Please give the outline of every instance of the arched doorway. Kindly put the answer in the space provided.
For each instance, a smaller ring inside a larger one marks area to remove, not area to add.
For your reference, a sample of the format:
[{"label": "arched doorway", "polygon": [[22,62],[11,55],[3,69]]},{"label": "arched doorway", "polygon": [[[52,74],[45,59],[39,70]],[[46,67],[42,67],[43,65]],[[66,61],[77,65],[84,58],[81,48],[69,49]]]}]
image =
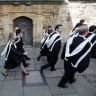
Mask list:
[{"label": "arched doorway", "polygon": [[16,18],[13,22],[13,28],[14,30],[17,26],[18,27],[22,30],[23,34],[23,40],[26,45],[33,45],[33,22],[30,18],[23,16]]}]

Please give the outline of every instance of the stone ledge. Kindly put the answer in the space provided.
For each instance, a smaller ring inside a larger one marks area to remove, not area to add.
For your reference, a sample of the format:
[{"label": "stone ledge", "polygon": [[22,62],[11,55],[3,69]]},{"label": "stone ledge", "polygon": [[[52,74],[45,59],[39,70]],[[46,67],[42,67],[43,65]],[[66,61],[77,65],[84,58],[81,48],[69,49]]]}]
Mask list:
[{"label": "stone ledge", "polygon": [[14,3],[24,4],[29,2],[33,4],[34,2],[34,4],[37,3],[35,4],[41,3],[39,4],[44,3],[53,3],[51,4],[58,3],[63,3],[65,1],[63,0],[0,0],[0,4],[13,4],[11,3],[15,4]]},{"label": "stone ledge", "polygon": [[88,3],[92,3],[96,2],[96,0],[68,0],[71,2],[77,2]]}]

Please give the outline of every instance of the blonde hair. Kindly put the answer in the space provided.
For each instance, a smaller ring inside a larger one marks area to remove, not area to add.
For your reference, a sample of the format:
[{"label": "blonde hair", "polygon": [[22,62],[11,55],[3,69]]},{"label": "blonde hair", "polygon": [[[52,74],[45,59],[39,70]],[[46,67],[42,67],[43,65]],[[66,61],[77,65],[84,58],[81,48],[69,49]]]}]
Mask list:
[{"label": "blonde hair", "polygon": [[13,39],[14,33],[12,32],[9,33],[8,41]]},{"label": "blonde hair", "polygon": [[82,25],[84,26],[80,26],[79,29],[79,33],[80,35],[84,35],[85,33],[89,31],[88,25]]}]

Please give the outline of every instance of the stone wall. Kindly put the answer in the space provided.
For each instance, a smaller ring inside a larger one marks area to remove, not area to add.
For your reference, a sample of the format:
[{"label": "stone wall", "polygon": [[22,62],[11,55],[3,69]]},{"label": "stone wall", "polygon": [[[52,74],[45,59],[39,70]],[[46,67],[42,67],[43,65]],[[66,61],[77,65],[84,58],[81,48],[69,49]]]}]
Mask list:
[{"label": "stone wall", "polygon": [[87,21],[89,25],[96,24],[96,9],[95,11],[96,7],[96,2],[93,2],[95,1],[88,3],[87,1],[86,3],[82,2],[78,1],[80,2],[70,2],[68,6],[70,14],[73,24],[74,25],[81,19],[83,18]]},{"label": "stone wall", "polygon": [[96,14],[95,11],[96,3],[92,3],[74,2],[69,2],[69,4],[63,4],[65,3],[59,4],[36,4],[26,5],[22,4],[18,5],[11,5],[13,4],[5,5],[7,4],[0,5],[0,45],[5,44],[7,41],[8,36],[9,32],[13,31],[13,23],[14,19],[15,19],[21,16],[24,16],[29,18],[32,19],[33,23],[33,45],[37,44],[35,43],[40,43],[41,38],[42,40],[43,35],[43,31],[44,31],[46,26],[49,25],[53,25],[53,27],[57,24],[61,23],[63,26],[63,32],[61,33],[62,37],[62,41],[65,42],[67,40],[68,36],[68,34],[73,27],[79,20],[83,18],[86,19],[89,24],[89,25],[94,24],[96,23],[96,19],[95,18]]},{"label": "stone wall", "polygon": [[63,31],[62,33],[65,40],[67,36],[67,32],[68,32],[70,28],[69,24],[70,25],[71,20],[68,12],[67,5],[65,4],[38,4],[26,5],[22,4],[18,5],[8,5],[4,4],[6,5],[0,5],[0,9],[1,11],[0,16],[0,20],[3,33],[4,37],[3,41],[4,41],[5,44],[7,41],[8,36],[9,32],[13,31],[13,23],[14,19],[15,19],[21,16],[24,16],[29,18],[32,19],[33,23],[33,45],[37,42],[38,44],[38,42],[40,43],[41,38],[42,40],[44,29],[45,31],[46,26],[51,25],[53,25],[53,29],[54,27],[54,26],[60,23],[64,24],[63,25]]}]

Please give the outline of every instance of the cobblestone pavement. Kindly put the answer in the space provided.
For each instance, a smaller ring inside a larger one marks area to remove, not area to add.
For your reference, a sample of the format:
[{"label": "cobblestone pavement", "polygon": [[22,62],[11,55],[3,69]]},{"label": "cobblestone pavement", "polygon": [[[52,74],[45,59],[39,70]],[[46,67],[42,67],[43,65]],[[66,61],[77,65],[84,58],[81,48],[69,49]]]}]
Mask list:
[{"label": "cobblestone pavement", "polygon": [[[53,72],[50,72],[50,69],[44,70],[44,74],[40,74],[40,66],[47,63],[46,57],[42,57],[40,61],[38,63],[37,59],[36,59],[39,54],[40,49],[38,48],[33,48],[30,46],[25,46],[25,50],[29,53],[28,54],[31,58],[31,60],[27,62],[31,64],[30,65],[28,68],[25,68],[29,71],[30,75],[26,76],[23,74],[22,73],[19,67],[15,69],[9,70],[8,74],[10,75],[6,77],[3,77],[1,73],[3,68],[4,62],[4,57],[0,58],[0,96],[96,96],[96,59],[91,59],[90,65],[88,69],[84,72],[81,74],[77,73],[76,76],[76,82],[73,84],[72,85],[68,84],[68,88],[64,89],[62,88],[58,88],[57,85],[64,73],[63,62],[60,58],[60,54],[59,57],[59,59],[56,65],[57,70]],[[4,49],[0,49],[0,53],[2,50]]]}]

